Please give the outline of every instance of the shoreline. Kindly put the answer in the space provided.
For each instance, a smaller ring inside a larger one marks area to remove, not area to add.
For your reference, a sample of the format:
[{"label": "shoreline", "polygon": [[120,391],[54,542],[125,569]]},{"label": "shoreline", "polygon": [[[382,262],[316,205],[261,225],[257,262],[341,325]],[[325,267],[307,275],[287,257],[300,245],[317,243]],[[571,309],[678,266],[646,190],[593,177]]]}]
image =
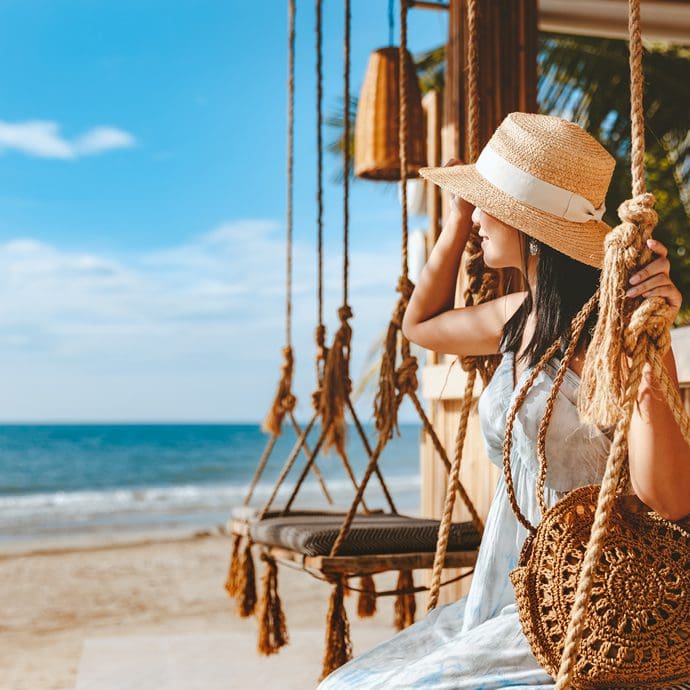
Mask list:
[{"label": "shoreline", "polygon": [[92,552],[104,550],[112,550],[166,543],[182,542],[216,536],[229,536],[227,525],[217,524],[211,527],[203,526],[192,528],[188,525],[175,527],[165,526],[148,529],[135,529],[118,533],[110,531],[98,532],[77,532],[55,538],[42,535],[31,538],[20,538],[0,542],[0,561],[18,557],[56,555],[79,552]]}]

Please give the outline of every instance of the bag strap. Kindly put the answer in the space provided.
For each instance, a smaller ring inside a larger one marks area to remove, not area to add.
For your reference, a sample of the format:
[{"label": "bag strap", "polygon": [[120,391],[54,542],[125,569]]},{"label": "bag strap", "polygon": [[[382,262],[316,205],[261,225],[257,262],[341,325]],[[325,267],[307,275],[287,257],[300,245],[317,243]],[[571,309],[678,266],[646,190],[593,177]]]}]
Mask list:
[{"label": "bag strap", "polygon": [[[539,461],[539,472],[536,489],[540,510],[543,516],[547,509],[544,496],[547,465],[545,450],[546,433],[552,414],[556,397],[576,348],[585,325],[598,302],[600,289],[597,290],[573,319],[568,329],[570,336],[569,343],[564,353],[545,407],[544,415],[540,423],[537,438],[537,453]],[[503,446],[503,469],[508,497],[514,513],[519,522],[533,535],[536,531],[536,527],[532,525],[520,509],[515,492],[510,463],[510,454],[512,443],[512,431],[517,414],[537,376],[560,348],[560,338],[557,338],[548,348],[534,368],[520,390],[507,416]]]}]

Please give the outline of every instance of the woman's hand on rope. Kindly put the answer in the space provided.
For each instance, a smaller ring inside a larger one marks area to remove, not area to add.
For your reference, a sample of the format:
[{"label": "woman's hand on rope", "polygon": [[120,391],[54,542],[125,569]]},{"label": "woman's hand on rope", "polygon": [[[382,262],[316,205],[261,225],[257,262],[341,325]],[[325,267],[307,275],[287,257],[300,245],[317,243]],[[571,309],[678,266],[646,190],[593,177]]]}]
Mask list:
[{"label": "woman's hand on rope", "polygon": [[667,257],[668,250],[662,243],[650,237],[647,243],[652,252],[658,255],[640,270],[630,276],[629,282],[631,286],[626,293],[625,297],[635,297],[639,296],[645,297],[659,296],[665,298],[671,309],[669,313],[669,327],[673,325],[674,320],[680,309],[682,302],[682,295],[670,278],[670,263]]},{"label": "woman's hand on rope", "polygon": [[[470,218],[474,209],[474,206],[458,195],[455,195],[451,193],[449,201],[451,213],[455,214],[460,218]],[[451,157],[444,165],[444,167],[448,167],[462,164],[462,161]]]}]

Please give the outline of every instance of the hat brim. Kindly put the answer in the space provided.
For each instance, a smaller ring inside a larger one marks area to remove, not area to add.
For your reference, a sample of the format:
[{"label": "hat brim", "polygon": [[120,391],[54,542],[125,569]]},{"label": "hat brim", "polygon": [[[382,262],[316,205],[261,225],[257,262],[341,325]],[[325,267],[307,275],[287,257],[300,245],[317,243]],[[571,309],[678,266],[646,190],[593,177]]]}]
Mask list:
[{"label": "hat brim", "polygon": [[567,220],[529,205],[508,194],[488,181],[476,169],[474,164],[421,168],[419,172],[421,176],[445,190],[461,197],[470,203],[507,224],[520,230],[540,241],[576,260],[597,268],[602,268],[604,256],[604,237],[612,228],[603,221],[593,220],[582,223]]}]

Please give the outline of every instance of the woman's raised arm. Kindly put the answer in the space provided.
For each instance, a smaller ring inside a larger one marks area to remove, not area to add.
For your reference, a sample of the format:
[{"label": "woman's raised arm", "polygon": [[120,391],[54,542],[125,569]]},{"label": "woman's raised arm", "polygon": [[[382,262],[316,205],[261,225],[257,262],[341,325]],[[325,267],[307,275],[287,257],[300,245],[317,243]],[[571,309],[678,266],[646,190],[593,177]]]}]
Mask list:
[{"label": "woman's raised arm", "polygon": [[462,355],[493,354],[499,352],[500,338],[504,324],[524,300],[526,292],[513,293],[478,305],[454,308],[454,299],[460,262],[472,225],[471,215],[474,207],[463,199],[455,198],[451,200],[451,211],[413,292],[403,319],[402,330],[407,339],[423,347],[440,353]]}]

